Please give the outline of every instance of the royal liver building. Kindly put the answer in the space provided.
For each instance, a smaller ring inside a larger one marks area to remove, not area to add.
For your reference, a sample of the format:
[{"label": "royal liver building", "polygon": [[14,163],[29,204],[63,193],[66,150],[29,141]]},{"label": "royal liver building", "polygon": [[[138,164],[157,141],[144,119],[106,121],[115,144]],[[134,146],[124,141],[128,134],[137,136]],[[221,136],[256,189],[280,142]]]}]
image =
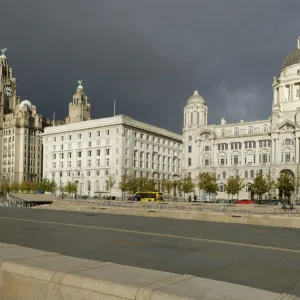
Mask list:
[{"label": "royal liver building", "polygon": [[274,77],[272,86],[274,94],[273,95],[272,116],[265,120],[227,124],[225,118],[221,118],[221,125],[207,125],[208,108],[206,102],[196,91],[189,99],[184,109],[184,126],[183,130],[184,154],[184,169],[192,178],[196,178],[200,171],[209,171],[216,172],[219,185],[218,198],[226,198],[224,187],[228,177],[238,173],[244,179],[245,187],[240,194],[240,198],[250,198],[249,188],[257,172],[261,172],[275,179],[283,169],[290,170],[296,177],[300,173],[298,169],[300,159],[299,155],[300,121],[300,37],[296,50],[287,56],[283,63],[278,78]]}]

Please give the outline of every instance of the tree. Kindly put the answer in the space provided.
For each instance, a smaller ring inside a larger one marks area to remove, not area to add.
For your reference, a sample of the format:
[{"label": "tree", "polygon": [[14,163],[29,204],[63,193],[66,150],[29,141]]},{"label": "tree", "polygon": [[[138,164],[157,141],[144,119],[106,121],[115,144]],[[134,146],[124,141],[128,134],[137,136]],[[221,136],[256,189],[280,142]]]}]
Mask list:
[{"label": "tree", "polygon": [[64,188],[64,191],[67,193],[72,195],[72,196],[77,193],[77,188],[78,190],[77,183],[75,182],[68,181]]},{"label": "tree", "polygon": [[[184,197],[186,193],[190,193],[193,192],[194,188],[195,188],[195,184],[193,183],[191,178],[190,177],[190,176],[185,175],[183,179],[182,180],[182,188],[181,186],[183,193],[184,191]],[[184,199],[185,201],[185,196]]]},{"label": "tree", "polygon": [[166,180],[164,186],[164,190],[167,194],[169,198],[173,187],[173,182],[170,180]]},{"label": "tree", "polygon": [[176,197],[177,195],[177,190],[180,189],[181,181],[178,179],[174,179],[172,182],[173,196]]},{"label": "tree", "polygon": [[129,176],[125,174],[126,175],[122,175],[121,177],[121,181],[119,183],[119,189],[122,191],[122,197],[125,194],[123,194],[124,192],[128,192],[129,190]]},{"label": "tree", "polygon": [[295,180],[291,173],[285,170],[281,171],[279,177],[277,180],[276,187],[278,188],[280,197],[281,196],[284,195],[285,199],[283,200],[286,202],[288,201],[290,205],[290,197],[293,192],[294,192],[295,188]]},{"label": "tree", "polygon": [[260,202],[261,204],[262,199],[262,195],[266,193],[270,190],[270,187],[267,180],[266,179],[263,175],[262,172],[259,172],[254,179],[252,184],[251,187],[251,191],[258,196]]},{"label": "tree", "polygon": [[20,184],[18,182],[14,182],[10,185],[10,189],[11,191],[16,193],[19,192],[20,188]]},{"label": "tree", "polygon": [[111,192],[116,182],[116,179],[114,174],[110,174],[106,180],[106,189],[110,191],[110,200],[111,198]]},{"label": "tree", "polygon": [[242,188],[245,186],[243,182],[243,179],[240,178],[239,175],[234,175],[236,176],[232,176],[227,179],[227,182],[224,187],[225,188],[225,192],[229,195],[237,195],[237,199],[238,197],[238,195]]},{"label": "tree", "polygon": [[50,181],[50,180],[46,178],[44,179],[39,183],[38,182],[37,189],[44,192],[46,192],[55,193],[57,185],[56,184],[54,180]]},{"label": "tree", "polygon": [[197,184],[196,184],[200,191],[201,190],[202,190],[209,194],[209,201],[211,197],[210,197],[212,193],[214,194],[218,191],[218,187],[216,175],[213,173],[205,172],[201,172],[197,178]]}]

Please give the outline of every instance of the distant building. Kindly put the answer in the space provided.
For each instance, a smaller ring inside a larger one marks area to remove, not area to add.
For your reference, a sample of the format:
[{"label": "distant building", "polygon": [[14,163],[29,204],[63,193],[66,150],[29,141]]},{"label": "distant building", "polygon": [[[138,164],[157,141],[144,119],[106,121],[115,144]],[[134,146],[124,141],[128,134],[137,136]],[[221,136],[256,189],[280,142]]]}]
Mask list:
[{"label": "distant building", "polygon": [[[239,123],[227,124],[223,117],[219,125],[207,125],[208,108],[204,99],[196,92],[189,98],[184,110],[183,146],[184,152],[183,170],[195,180],[199,172],[206,171],[215,172],[218,178],[219,190],[217,197],[224,199],[228,198],[223,187],[230,176],[238,174],[244,179],[245,187],[239,195],[240,199],[251,197],[250,191],[253,180],[258,171],[273,178],[277,178],[282,170],[288,170],[291,174],[299,176],[300,146],[300,37],[296,50],[288,55],[282,65],[279,75],[273,79],[273,96],[272,115],[269,119],[250,122],[239,121]],[[195,193],[199,194],[196,188]]]},{"label": "distant building", "polygon": [[[138,121],[123,115],[119,115],[112,117],[83,121],[80,114],[72,115],[73,111],[80,112],[82,101],[78,101],[74,95],[69,117],[70,124],[46,128],[43,137],[44,152],[43,177],[55,180],[58,186],[63,186],[69,181],[78,183],[78,195],[97,196],[102,192],[107,192],[106,181],[109,175],[113,175],[117,181],[111,195],[120,196],[119,184],[122,175],[130,174],[136,177],[144,177],[158,179],[172,179],[179,176],[181,172],[181,162],[182,140],[181,135]],[[82,96],[86,110],[85,118],[90,119],[90,111],[81,83],[76,93]]]},{"label": "distant building", "polygon": [[5,181],[9,183],[16,181],[20,182],[24,180],[34,180],[39,181],[42,177],[42,139],[40,135],[43,131],[44,127],[54,124],[51,120],[45,119],[42,115],[38,114],[35,106],[28,100],[21,101],[16,92],[17,84],[16,78],[12,77],[12,69],[9,65],[5,53],[6,49],[2,49],[2,54],[0,57],[0,146],[1,150],[0,161],[0,170],[1,182]]}]

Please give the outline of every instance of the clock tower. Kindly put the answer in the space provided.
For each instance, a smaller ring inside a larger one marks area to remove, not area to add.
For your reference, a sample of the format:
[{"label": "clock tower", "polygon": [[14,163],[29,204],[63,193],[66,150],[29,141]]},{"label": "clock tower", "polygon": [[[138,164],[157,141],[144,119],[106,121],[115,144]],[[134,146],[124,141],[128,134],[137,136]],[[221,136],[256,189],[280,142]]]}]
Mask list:
[{"label": "clock tower", "polygon": [[78,85],[76,93],[73,96],[73,100],[69,105],[69,115],[66,119],[66,124],[73,123],[82,121],[86,121],[91,119],[91,106],[88,102],[88,98],[85,94],[84,89],[82,85],[82,80],[80,80],[79,82],[78,80]]},{"label": "clock tower", "polygon": [[16,79],[12,77],[12,68],[9,67],[7,58],[5,54],[6,50],[6,49],[2,48],[1,50],[2,54],[0,57],[0,126],[2,129],[3,125],[4,114],[7,114],[13,112],[16,106],[18,100],[16,96]]}]

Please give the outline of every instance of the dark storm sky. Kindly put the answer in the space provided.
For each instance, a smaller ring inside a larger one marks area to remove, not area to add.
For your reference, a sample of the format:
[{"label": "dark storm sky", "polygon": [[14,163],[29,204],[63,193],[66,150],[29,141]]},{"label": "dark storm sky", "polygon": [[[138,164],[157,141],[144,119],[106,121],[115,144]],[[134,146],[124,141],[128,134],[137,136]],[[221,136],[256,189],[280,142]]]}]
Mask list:
[{"label": "dark storm sky", "polygon": [[207,102],[209,110],[209,123],[219,123],[220,117],[226,117],[229,122],[243,120],[247,121],[269,117],[271,112],[272,94],[271,87],[273,76],[278,74],[282,62],[289,52],[296,48],[296,39],[300,35],[299,0],[164,0],[8,0],[1,2],[0,35],[0,46],[7,48],[7,56],[18,81],[18,94],[22,100],[27,99],[37,106],[38,112],[52,119],[53,111],[59,119],[67,117],[68,105],[77,86],[77,80],[82,79],[84,88],[92,105],[92,117],[97,118],[111,116],[113,112],[113,98],[117,98],[117,114],[125,114],[142,121],[157,125],[181,133],[183,108],[189,96],[197,89]]}]

